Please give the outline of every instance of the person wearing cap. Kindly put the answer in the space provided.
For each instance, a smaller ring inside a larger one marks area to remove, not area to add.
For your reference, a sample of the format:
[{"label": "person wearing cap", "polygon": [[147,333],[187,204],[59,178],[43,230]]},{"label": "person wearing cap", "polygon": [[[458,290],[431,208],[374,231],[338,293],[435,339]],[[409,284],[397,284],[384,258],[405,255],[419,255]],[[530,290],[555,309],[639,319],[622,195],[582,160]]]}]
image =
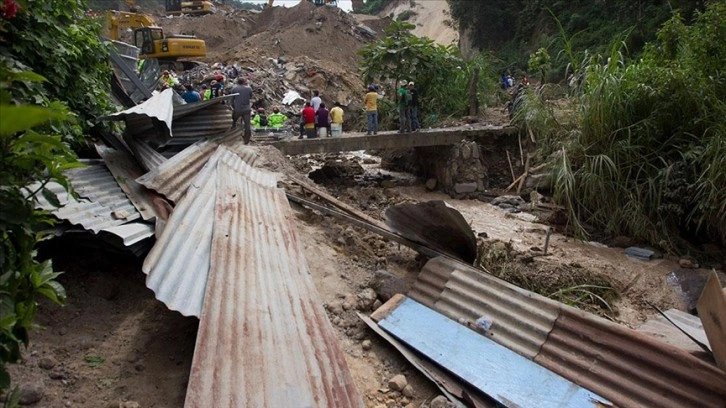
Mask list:
[{"label": "person wearing cap", "polygon": [[381,96],[376,91],[376,87],[373,85],[368,85],[368,91],[364,98],[364,103],[366,112],[367,120],[367,135],[376,135],[378,130],[378,118],[377,103]]},{"label": "person wearing cap", "polygon": [[408,82],[404,80],[400,82],[400,86],[398,92],[399,123],[399,133],[403,133],[411,131],[410,111],[409,104],[411,99],[411,95],[407,88]]},{"label": "person wearing cap", "polygon": [[268,119],[265,113],[265,109],[263,107],[259,107],[257,110],[257,114],[252,119],[251,123],[254,128],[258,129],[269,126],[268,125]]},{"label": "person wearing cap", "polygon": [[279,107],[275,106],[273,108],[273,112],[268,118],[268,125],[274,129],[278,129],[284,126],[284,124],[287,119],[285,115],[280,112]]},{"label": "person wearing cap", "polygon": [[413,131],[417,131],[420,127],[418,115],[419,111],[419,96],[418,91],[415,87],[415,83],[411,80],[408,84],[408,91],[410,94],[409,110],[410,114],[410,129]]},{"label": "person wearing cap", "polygon": [[205,84],[202,84],[201,87],[202,93],[201,91],[202,100],[207,101],[205,100],[209,100],[213,97],[212,93],[212,90],[208,88],[209,87]]}]

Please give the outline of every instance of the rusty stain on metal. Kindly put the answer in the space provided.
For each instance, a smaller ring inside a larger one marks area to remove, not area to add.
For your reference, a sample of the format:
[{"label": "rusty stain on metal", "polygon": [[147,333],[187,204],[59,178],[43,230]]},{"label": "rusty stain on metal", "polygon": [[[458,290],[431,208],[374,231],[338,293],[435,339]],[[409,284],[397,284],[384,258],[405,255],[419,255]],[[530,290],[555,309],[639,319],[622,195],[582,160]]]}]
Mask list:
[{"label": "rusty stain on metal", "polygon": [[613,402],[616,406],[671,407],[699,406],[723,408],[726,404],[726,376],[715,367],[673,346],[663,343],[632,330],[517,287],[462,263],[443,258],[437,258],[429,261],[423,269],[409,295],[418,301],[454,319],[471,326],[471,322],[480,316],[489,316],[493,322],[492,327],[482,334],[505,346]]},{"label": "rusty stain on metal", "polygon": [[[185,407],[362,407],[363,403],[355,387],[334,331],[326,316],[312,281],[301,245],[292,226],[290,209],[283,192],[275,187],[275,177],[249,176],[257,171],[223,147],[218,149],[216,164],[205,169],[206,181],[195,194],[205,194],[208,201],[213,203],[212,212],[204,211],[204,218],[199,223],[212,226],[209,272],[186,399]],[[190,189],[190,195],[182,200],[180,207],[194,198]],[[211,198],[205,185],[216,185]]]}]

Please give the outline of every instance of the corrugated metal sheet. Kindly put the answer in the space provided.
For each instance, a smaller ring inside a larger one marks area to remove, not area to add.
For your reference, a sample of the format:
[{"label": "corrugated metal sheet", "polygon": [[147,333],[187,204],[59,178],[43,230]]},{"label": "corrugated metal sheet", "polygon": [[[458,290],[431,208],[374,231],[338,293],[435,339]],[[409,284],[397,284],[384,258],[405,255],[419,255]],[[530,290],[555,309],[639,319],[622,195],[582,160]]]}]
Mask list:
[{"label": "corrugated metal sheet", "polygon": [[[161,236],[148,255],[143,265],[143,271],[148,274],[147,286],[155,292],[157,298],[163,302],[172,310],[176,310],[186,316],[200,316],[210,262],[213,210],[216,185],[213,179],[213,174],[220,160],[227,162],[238,156],[226,149],[218,147],[214,155],[208,159],[208,163],[194,178],[187,196],[177,204]],[[270,173],[250,170],[249,176],[271,188],[277,180]]]},{"label": "corrugated metal sheet", "polygon": [[[723,408],[726,404],[726,377],[722,371],[673,346],[662,343],[629,329],[516,287],[459,262],[438,257],[427,263],[414,286],[411,297],[454,319],[463,319],[469,322],[480,315],[493,317],[493,326],[487,333],[491,339],[529,358],[537,350],[534,360],[553,371],[623,407],[680,407],[691,406]],[[509,334],[513,330],[519,330],[516,335]]]},{"label": "corrugated metal sheet", "polygon": [[341,349],[314,287],[301,246],[292,227],[290,208],[283,192],[276,188],[277,180],[274,174],[252,168],[231,151],[220,146],[191,185],[187,194],[177,205],[164,231],[144,263],[144,270],[149,273],[147,283],[168,306],[187,315],[201,309],[199,328],[185,406],[193,407],[362,407],[363,403],[355,388]]},{"label": "corrugated metal sheet", "polygon": [[223,133],[231,128],[232,120],[232,111],[224,104],[218,103],[210,106],[204,109],[197,110],[181,118],[175,119],[172,127],[173,137],[163,145],[178,144],[190,144],[198,140],[203,137]]},{"label": "corrugated metal sheet", "polygon": [[291,221],[292,214],[283,191],[254,181],[256,173],[241,160],[230,157],[231,161],[221,160],[214,177],[208,181],[217,183],[211,269],[197,339],[185,404],[188,407],[363,407],[363,403],[355,388],[342,351],[315,289],[303,252],[302,244],[297,238]]},{"label": "corrugated metal sheet", "polygon": [[229,132],[222,137],[198,142],[188,147],[171,158],[166,162],[140,177],[136,181],[150,189],[157,191],[177,203],[185,193],[190,184],[217,148],[222,145],[238,154],[247,163],[253,166],[258,157],[255,150],[244,145],[242,138],[237,136],[238,132]]},{"label": "corrugated metal sheet", "polygon": [[726,403],[726,376],[723,371],[696,358],[684,351],[651,338],[635,331],[574,309],[564,307],[540,353],[534,360],[540,364],[609,399],[619,406],[628,407],[725,407]]},{"label": "corrugated metal sheet", "polygon": [[485,316],[493,319],[493,325],[486,335],[495,341],[528,358],[532,359],[539,351],[553,325],[558,313],[558,305],[547,299],[455,261],[444,258],[434,258],[425,265],[409,294],[411,298],[455,320],[463,319],[472,327],[478,318]]},{"label": "corrugated metal sheet", "polygon": [[148,171],[159,166],[167,160],[163,155],[153,148],[147,143],[128,134],[124,138],[125,143],[133,153],[134,156],[144,170]]},{"label": "corrugated metal sheet", "polygon": [[134,180],[144,173],[135,160],[125,151],[114,149],[99,143],[95,145],[98,154],[103,158],[104,162],[114,177],[119,186],[124,192],[141,215],[144,220],[151,220],[157,217],[166,218],[166,211],[157,211],[157,206],[156,201],[165,200],[162,196],[138,183]]},{"label": "corrugated metal sheet", "polygon": [[156,122],[162,126],[157,126],[157,130],[165,129],[162,133],[166,136],[171,136],[172,119],[174,110],[173,99],[174,90],[170,89],[166,89],[150,98],[142,103],[129,109],[101,118],[107,120],[127,120],[127,125],[134,134],[154,128]]},{"label": "corrugated metal sheet", "polygon": [[[141,216],[127,197],[120,188],[107,168],[99,160],[84,161],[87,167],[73,169],[65,172],[71,183],[80,196],[79,201],[69,195],[59,183],[51,182],[45,187],[54,192],[63,206],[59,208],[54,207],[40,194],[36,195],[36,206],[49,211],[58,218],[80,226],[96,234],[106,232],[120,238],[124,246],[133,247],[145,239],[154,235],[153,226],[145,223],[130,221],[139,220]],[[37,189],[41,184],[35,183],[27,188],[31,190]]]}]

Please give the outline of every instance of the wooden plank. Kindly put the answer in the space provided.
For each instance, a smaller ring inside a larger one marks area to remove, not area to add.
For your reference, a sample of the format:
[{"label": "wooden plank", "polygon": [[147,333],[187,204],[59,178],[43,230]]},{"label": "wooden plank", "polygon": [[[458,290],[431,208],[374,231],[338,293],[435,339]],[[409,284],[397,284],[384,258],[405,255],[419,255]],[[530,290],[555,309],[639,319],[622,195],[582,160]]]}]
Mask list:
[{"label": "wooden plank", "polygon": [[340,209],[366,222],[384,230],[389,231],[389,229],[384,222],[373,218],[359,210],[341,201],[324,191],[301,179],[288,175],[285,176],[285,177],[312,193]]},{"label": "wooden plank", "polygon": [[552,408],[571,407],[594,407],[611,406],[609,401],[565,379],[487,338],[410,299],[406,298],[392,309],[386,317],[378,322],[379,326],[400,340],[504,405],[511,408],[528,407]]},{"label": "wooden plank", "polygon": [[697,310],[702,322],[712,351],[717,365],[720,369],[726,371],[726,299],[717,275],[715,271],[710,276],[698,301]]},{"label": "wooden plank", "polygon": [[372,319],[377,322],[387,317],[391,312],[394,309],[407,299],[405,295],[396,293],[387,302],[374,311],[371,315]]}]

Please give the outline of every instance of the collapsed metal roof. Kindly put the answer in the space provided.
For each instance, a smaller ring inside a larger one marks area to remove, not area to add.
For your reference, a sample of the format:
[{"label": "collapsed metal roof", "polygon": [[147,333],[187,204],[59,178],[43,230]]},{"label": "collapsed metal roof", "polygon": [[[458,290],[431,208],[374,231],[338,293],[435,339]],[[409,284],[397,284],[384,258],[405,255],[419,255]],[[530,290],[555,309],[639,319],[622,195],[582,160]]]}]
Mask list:
[{"label": "collapsed metal roof", "polygon": [[247,163],[254,165],[257,159],[257,154],[254,149],[246,146],[236,130],[232,130],[217,138],[200,141],[188,147],[165,162],[137,179],[139,183],[164,195],[174,202],[178,202],[184,194],[192,181],[220,145],[236,153]]},{"label": "collapsed metal roof", "polygon": [[611,401],[618,406],[699,407],[723,407],[726,400],[726,377],[721,370],[675,347],[658,341],[635,331],[520,288],[459,262],[441,257],[430,260],[422,270],[409,295],[413,299],[455,320],[463,321],[471,327],[476,327],[476,320],[484,316],[491,318],[493,322],[491,329],[484,332],[486,336]]},{"label": "collapsed metal roof", "polygon": [[253,168],[224,146],[220,146],[191,184],[169,219],[166,228],[144,263],[144,270],[149,274],[147,283],[169,307],[187,314],[199,315],[200,323],[185,404],[190,407],[213,407],[247,406],[262,407],[363,407],[363,402],[357,392],[332,326],[328,320],[312,281],[303,250],[291,222],[292,215],[284,192],[276,188],[277,181],[274,174]]}]

